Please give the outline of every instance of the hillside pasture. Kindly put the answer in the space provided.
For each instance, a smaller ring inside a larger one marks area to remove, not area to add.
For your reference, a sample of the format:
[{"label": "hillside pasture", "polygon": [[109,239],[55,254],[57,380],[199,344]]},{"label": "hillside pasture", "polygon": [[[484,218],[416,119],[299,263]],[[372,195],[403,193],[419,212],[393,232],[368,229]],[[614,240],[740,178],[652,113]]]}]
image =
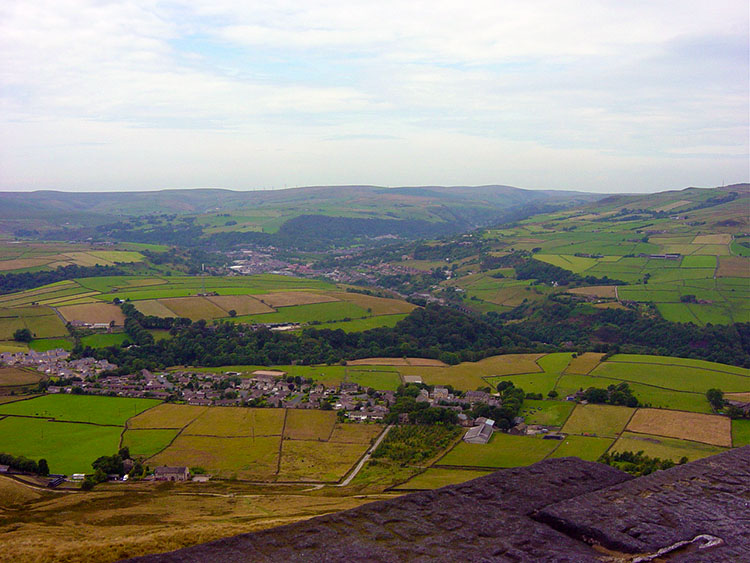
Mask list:
[{"label": "hillside pasture", "polygon": [[370,310],[371,314],[376,316],[385,315],[389,315],[408,314],[417,307],[412,304],[402,300],[385,298],[356,293],[348,293],[329,293],[329,295],[334,296],[339,299],[350,302],[366,310]]},{"label": "hillside pasture", "polygon": [[471,444],[461,441],[434,465],[438,466],[477,467],[498,468],[524,466],[540,461],[552,452],[560,443],[555,440],[544,440],[538,437],[517,436],[496,432],[487,444]]},{"label": "hillside pasture", "polygon": [[285,409],[256,409],[237,407],[212,407],[205,411],[183,430],[183,435],[188,435],[240,437],[281,436],[284,423]]},{"label": "hillside pasture", "polygon": [[705,444],[676,439],[642,435],[625,432],[615,443],[611,448],[611,452],[621,452],[626,451],[637,452],[641,451],[646,455],[663,459],[670,459],[676,463],[683,457],[687,457],[690,462],[695,460],[726,451],[726,448]]},{"label": "hillside pasture", "polygon": [[187,426],[206,411],[210,407],[189,405],[181,405],[170,403],[163,403],[146,410],[131,418],[127,422],[127,429],[180,429]]},{"label": "hillside pasture", "polygon": [[711,388],[718,388],[726,392],[744,392],[750,390],[750,377],[733,373],[703,369],[686,365],[648,364],[616,362],[607,362],[602,363],[590,373],[595,376],[647,384],[669,389],[689,392],[704,393]]},{"label": "hillside pasture", "polygon": [[447,365],[441,361],[427,358],[417,358],[413,357],[397,358],[378,357],[376,358],[369,358],[347,361],[347,366],[405,366],[428,367],[447,367]]},{"label": "hillside pasture", "polygon": [[73,350],[73,343],[70,339],[60,338],[52,338],[50,339],[34,339],[29,344],[30,349],[38,352],[42,352],[57,349],[63,349],[69,351]]},{"label": "hillside pasture", "polygon": [[520,374],[541,373],[541,369],[536,362],[543,354],[508,354],[486,358],[477,362],[466,362],[447,367],[418,367],[412,366],[400,367],[399,371],[402,376],[415,375],[422,377],[424,383],[432,385],[452,385],[456,389],[465,391],[487,386],[489,381],[496,381],[497,376]]},{"label": "hillside pasture", "polygon": [[125,317],[120,308],[116,305],[104,303],[89,304],[74,305],[59,307],[58,310],[68,322],[77,321],[81,321],[91,323],[109,323],[114,320],[116,326],[124,326]]},{"label": "hillside pasture", "polygon": [[52,394],[26,400],[0,405],[0,414],[50,419],[72,422],[83,422],[102,425],[123,426],[128,419],[161,402],[155,399],[126,398],[85,395]]},{"label": "hillside pasture", "polygon": [[135,457],[149,458],[166,448],[175,438],[178,434],[178,430],[172,429],[142,429],[140,430],[126,430],[122,436],[120,447],[128,447],[131,455]]},{"label": "hillside pasture", "polygon": [[611,438],[605,438],[584,436],[570,435],[560,442],[559,447],[548,457],[553,458],[567,457],[570,456],[579,458],[586,461],[597,461],[615,441]]},{"label": "hillside pasture", "polygon": [[692,244],[703,245],[722,245],[729,244],[732,240],[732,234],[706,234],[704,235],[698,235],[693,239]]},{"label": "hillside pasture", "polygon": [[605,298],[616,299],[616,286],[609,285],[607,286],[593,286],[573,288],[566,291],[569,293],[577,295],[584,295]]},{"label": "hillside pasture", "polygon": [[275,311],[274,309],[263,303],[259,299],[246,295],[223,295],[219,296],[211,296],[206,298],[227,313],[233,309],[239,315],[250,315],[266,313]]},{"label": "hillside pasture", "polygon": [[733,256],[723,256],[719,258],[719,266],[717,272],[717,276],[722,277],[727,277],[746,278],[750,277],[750,258]]},{"label": "hillside pasture", "polygon": [[527,424],[558,427],[562,426],[568,418],[575,407],[575,403],[568,401],[536,400],[526,399],[523,403],[522,410],[520,415],[524,417]]},{"label": "hillside pasture", "polygon": [[656,435],[687,440],[720,446],[732,447],[731,422],[729,418],[722,416],[657,409],[638,409],[628,424],[627,430],[635,433]]},{"label": "hillside pasture", "polygon": [[158,301],[168,309],[174,312],[174,316],[188,318],[194,321],[204,319],[209,320],[228,316],[228,312],[222,309],[204,297],[183,297],[181,298],[169,298],[161,299]]},{"label": "hillside pasture", "polygon": [[[0,451],[17,456],[24,456],[36,460],[43,458],[47,459],[51,472],[67,474],[92,472],[91,463],[102,455],[110,455],[117,452],[120,439],[121,428],[114,426],[101,426],[86,424],[59,422],[40,419],[9,416],[0,420]],[[2,406],[6,408],[18,403],[8,403]]]},{"label": "hillside pasture", "polygon": [[334,428],[329,441],[334,443],[353,444],[369,444],[383,431],[383,427],[379,425],[369,424],[343,423],[337,423]]},{"label": "hillside pasture", "polygon": [[750,369],[746,368],[713,362],[698,359],[664,356],[633,354],[616,354],[608,359],[606,363],[615,363],[619,362],[624,363],[650,364],[663,365],[681,366],[719,372],[731,373],[750,377]]},{"label": "hillside pasture", "polygon": [[343,478],[350,469],[365,452],[369,444],[355,443],[338,443],[314,441],[290,440],[283,440],[282,445],[280,468],[278,475],[279,481],[319,481],[336,482]]},{"label": "hillside pasture", "polygon": [[47,338],[67,336],[68,332],[66,326],[56,314],[51,309],[43,307],[47,314],[41,315],[25,315],[21,317],[23,322],[27,328],[31,331],[35,338]]},{"label": "hillside pasture", "polygon": [[485,378],[486,383],[490,385],[494,391],[498,384],[503,381],[510,381],[517,387],[521,388],[527,393],[540,393],[544,396],[555,388],[559,378],[559,374],[539,372],[541,373],[524,374],[520,375],[499,376],[489,377]]},{"label": "hillside pasture", "polygon": [[175,438],[171,445],[154,456],[148,459],[148,464],[152,467],[163,465],[174,466],[203,467],[210,473],[221,478],[233,478],[267,480],[272,480],[276,475],[281,436],[231,437],[219,437],[203,435],[187,435],[183,433]]},{"label": "hillside pasture", "polygon": [[407,316],[406,314],[390,314],[351,320],[349,321],[333,321],[316,325],[316,328],[321,329],[323,328],[335,330],[340,329],[346,332],[360,332],[382,327],[393,327]]},{"label": "hillside pasture", "polygon": [[568,434],[613,437],[619,435],[625,428],[635,409],[618,406],[588,404],[584,405],[578,404],[563,427],[562,432]]},{"label": "hillside pasture", "polygon": [[137,310],[147,316],[153,316],[163,318],[177,317],[176,313],[157,300],[143,300],[131,302]]},{"label": "hillside pasture", "polygon": [[284,424],[283,433],[284,439],[295,440],[306,440],[327,441],[333,432],[337,417],[334,411],[330,411],[299,409],[289,409],[286,414],[286,419]]},{"label": "hillside pasture", "polygon": [[81,343],[84,347],[99,348],[103,348],[113,346],[119,347],[124,342],[130,338],[126,333],[107,333],[105,334],[94,334],[82,337],[81,339]]},{"label": "hillside pasture", "polygon": [[44,378],[39,372],[13,367],[0,367],[0,387],[16,387],[36,384]]},{"label": "hillside pasture", "polygon": [[579,374],[584,375],[589,374],[592,370],[598,366],[604,353],[586,352],[587,353],[579,354],[577,357],[573,358],[564,371],[567,374]]},{"label": "hillside pasture", "polygon": [[274,308],[301,305],[307,305],[339,301],[337,298],[330,295],[306,292],[292,291],[283,292],[260,294],[256,296],[258,300]]},{"label": "hillside pasture", "polygon": [[364,388],[371,388],[380,391],[388,390],[395,391],[401,383],[401,379],[397,371],[387,371],[382,368],[378,369],[367,369],[363,367],[361,370],[347,370],[347,381],[353,382],[358,384]]},{"label": "hillside pasture", "polygon": [[349,302],[336,301],[304,305],[285,306],[275,312],[255,315],[243,315],[230,320],[234,322],[255,323],[322,323],[347,319],[356,319],[371,316],[367,311]]},{"label": "hillside pasture", "polygon": [[750,445],[750,420],[732,420],[732,445],[735,447],[740,447]]}]

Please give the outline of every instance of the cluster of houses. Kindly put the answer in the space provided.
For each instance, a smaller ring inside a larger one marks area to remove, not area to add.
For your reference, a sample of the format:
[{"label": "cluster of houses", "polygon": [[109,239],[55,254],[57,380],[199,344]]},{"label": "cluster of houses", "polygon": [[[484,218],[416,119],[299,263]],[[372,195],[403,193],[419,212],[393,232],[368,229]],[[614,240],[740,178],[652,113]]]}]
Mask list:
[{"label": "cluster of houses", "polygon": [[[83,380],[94,378],[105,371],[116,369],[118,367],[105,360],[97,360],[91,357],[87,357],[76,360],[69,360],[70,353],[61,348],[42,352],[33,351],[12,353],[0,353],[0,365],[5,365],[11,367],[32,367],[50,377],[55,377],[64,379],[79,378]],[[60,388],[56,389],[52,385],[48,392],[60,392]]]}]

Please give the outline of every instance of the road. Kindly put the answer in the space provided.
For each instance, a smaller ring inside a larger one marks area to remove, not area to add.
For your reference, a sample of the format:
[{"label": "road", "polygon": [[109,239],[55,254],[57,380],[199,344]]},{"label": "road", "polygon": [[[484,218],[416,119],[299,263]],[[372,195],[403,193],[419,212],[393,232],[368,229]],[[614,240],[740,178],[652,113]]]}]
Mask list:
[{"label": "road", "polygon": [[336,486],[341,487],[347,486],[358,473],[369,459],[373,451],[377,448],[394,425],[389,425],[368,450],[354,469],[344,481]]}]

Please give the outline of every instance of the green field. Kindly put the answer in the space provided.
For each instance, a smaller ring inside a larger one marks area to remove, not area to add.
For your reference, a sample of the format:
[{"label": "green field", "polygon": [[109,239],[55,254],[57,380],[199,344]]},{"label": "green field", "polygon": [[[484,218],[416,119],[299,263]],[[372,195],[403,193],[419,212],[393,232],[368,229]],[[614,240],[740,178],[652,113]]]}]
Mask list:
[{"label": "green field", "polygon": [[595,376],[642,383],[680,391],[704,393],[711,388],[718,388],[726,392],[739,392],[750,391],[750,377],[723,371],[713,371],[685,365],[678,366],[663,364],[658,365],[616,362],[604,362],[591,372]]},{"label": "green field", "polygon": [[[84,424],[57,422],[41,419],[14,417],[7,417],[0,420],[0,451],[37,460],[41,458],[47,458],[51,472],[68,474],[92,472],[91,463],[101,455],[111,455],[117,452],[122,429],[114,426],[100,426]],[[10,403],[0,406],[6,408],[19,403]]]},{"label": "green field", "polygon": [[616,442],[610,451],[614,452],[631,451],[635,452],[642,451],[649,456],[664,459],[670,459],[677,462],[684,456],[691,461],[726,451],[726,448],[683,440],[659,437],[647,437],[643,435],[625,432]]},{"label": "green field", "polygon": [[521,388],[527,393],[540,393],[545,397],[549,391],[555,388],[559,375],[550,373],[540,373],[536,374],[529,374],[508,376],[496,377],[489,377],[485,380],[494,390],[501,381],[510,381],[517,387]]},{"label": "green field", "polygon": [[562,432],[568,434],[615,437],[622,432],[633,414],[634,409],[626,407],[603,405],[582,405],[578,404],[563,427]]},{"label": "green field", "polygon": [[0,414],[54,419],[59,421],[82,422],[104,425],[123,426],[128,419],[147,409],[160,403],[160,401],[153,399],[121,398],[79,395],[65,395],[57,394],[43,396],[28,400],[0,405]]},{"label": "green field", "polygon": [[525,417],[525,423],[530,424],[559,427],[563,425],[575,407],[575,403],[568,401],[534,400],[526,399],[523,403],[523,407],[520,414]]},{"label": "green field", "polygon": [[111,334],[95,334],[87,336],[81,338],[81,343],[84,347],[101,348],[113,346],[119,347],[124,342],[129,339],[128,335],[124,333],[113,333]]},{"label": "green field", "polygon": [[732,444],[734,447],[738,447],[750,445],[750,420],[732,420]]},{"label": "green field", "polygon": [[476,467],[490,467],[494,468],[524,466],[540,461],[552,452],[560,443],[555,440],[544,440],[538,437],[516,436],[495,432],[488,444],[469,444],[462,441],[458,444],[437,462],[436,465],[443,466]]},{"label": "green field", "polygon": [[663,365],[673,365],[690,367],[700,369],[730,373],[750,377],[750,369],[696,359],[683,358],[666,356],[661,356],[630,354],[617,354],[606,360],[609,362],[620,362],[641,363]]},{"label": "green field", "polygon": [[148,458],[156,454],[168,446],[176,436],[178,431],[169,429],[143,429],[139,430],[128,430],[122,435],[121,447],[128,447],[130,452],[131,456],[136,457]]},{"label": "green field", "polygon": [[588,461],[595,461],[614,443],[614,439],[610,438],[591,437],[585,436],[570,435],[560,442],[558,448],[552,453],[550,457],[555,458],[573,456]]},{"label": "green field", "polygon": [[391,371],[386,368],[367,368],[360,370],[348,369],[347,381],[358,383],[362,387],[369,387],[378,390],[388,390],[395,391],[401,383],[401,379],[398,373],[394,369]]},{"label": "green field", "polygon": [[393,327],[401,320],[406,319],[407,314],[392,314],[388,315],[383,315],[345,321],[324,322],[314,328],[335,330],[340,329],[346,332],[360,332],[382,327]]},{"label": "green field", "polygon": [[371,316],[366,310],[352,303],[342,301],[332,302],[281,307],[277,312],[252,315],[239,316],[229,320],[233,322],[256,323],[295,323],[326,322]]},{"label": "green field", "polygon": [[29,348],[38,352],[42,352],[60,348],[70,351],[73,347],[73,343],[69,340],[64,338],[51,338],[49,339],[38,339],[32,340],[29,344]]}]

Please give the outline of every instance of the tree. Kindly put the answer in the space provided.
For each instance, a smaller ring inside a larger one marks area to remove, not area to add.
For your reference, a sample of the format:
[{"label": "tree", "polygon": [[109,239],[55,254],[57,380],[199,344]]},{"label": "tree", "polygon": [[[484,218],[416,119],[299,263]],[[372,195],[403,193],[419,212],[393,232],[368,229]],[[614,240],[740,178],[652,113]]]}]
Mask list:
[{"label": "tree", "polygon": [[229,316],[233,318],[237,316],[237,311],[233,309],[228,311]]},{"label": "tree", "polygon": [[38,461],[38,470],[40,475],[45,476],[49,475],[49,468],[48,463],[46,459],[43,458]]},{"label": "tree", "polygon": [[28,328],[24,328],[16,330],[13,334],[13,338],[15,341],[28,343],[34,338],[31,332]]},{"label": "tree", "polygon": [[709,402],[714,410],[721,410],[724,406],[724,398],[723,393],[720,389],[714,388],[710,388],[706,393],[706,397]]}]

